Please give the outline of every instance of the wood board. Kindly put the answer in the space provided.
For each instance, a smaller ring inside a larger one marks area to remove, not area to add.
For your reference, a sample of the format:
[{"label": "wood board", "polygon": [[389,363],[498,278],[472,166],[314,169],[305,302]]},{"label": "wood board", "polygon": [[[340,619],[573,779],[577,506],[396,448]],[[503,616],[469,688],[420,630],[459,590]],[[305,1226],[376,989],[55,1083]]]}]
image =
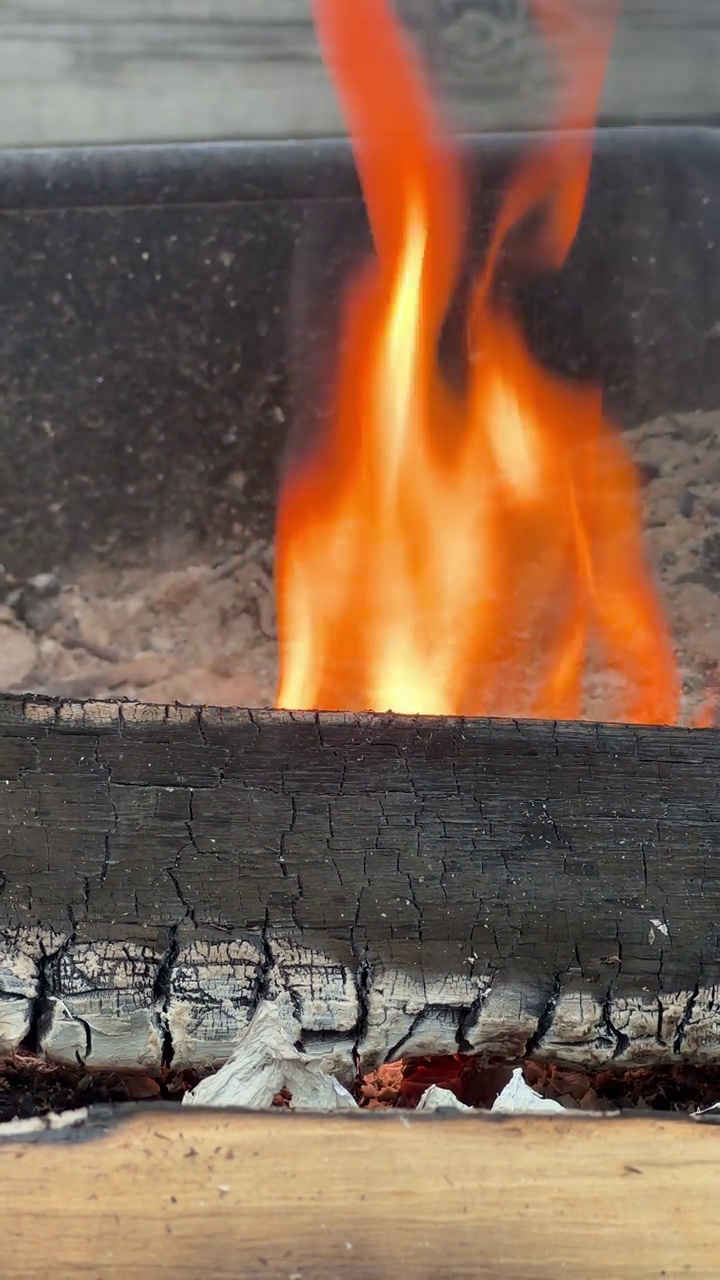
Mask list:
[{"label": "wood board", "polygon": [[624,1280],[717,1276],[720,1271],[720,1135],[715,1127],[681,1120],[605,1118],[390,1116],[330,1117],[197,1111],[167,1106],[115,1117],[108,1110],[72,1126],[28,1133],[0,1128],[0,1172],[5,1190],[0,1205],[4,1276],[105,1277],[242,1277],[382,1280],[402,1274],[435,1280],[548,1280],[557,1277]]},{"label": "wood board", "polygon": [[261,998],[286,1000],[300,1021],[306,1045],[343,1079],[393,1057],[462,1051],[511,1062],[528,1053],[585,1066],[718,1062],[720,1037],[715,996],[720,953],[716,924],[720,847],[717,769],[720,735],[717,731],[571,724],[220,710],[6,696],[0,703],[0,821],[3,891],[0,897],[0,1041],[10,1049],[30,1033],[50,1057],[102,1066],[208,1065],[224,1058]]},{"label": "wood board", "polygon": [[[88,0],[10,0],[0,11],[0,146],[24,146],[251,137],[292,137],[333,134],[341,129],[341,118],[314,40],[309,0],[208,0],[201,6],[185,0],[106,0],[100,7]],[[398,0],[398,9],[415,34],[456,123],[473,130],[534,127],[545,121],[552,105],[553,80],[529,20],[527,0]],[[718,119],[720,100],[716,69],[720,52],[720,12],[712,0],[625,0],[609,73],[602,116],[605,123]]]},{"label": "wood board", "polygon": [[[455,122],[465,129],[535,126],[552,118],[555,94],[554,72],[531,19],[529,0],[510,0],[509,4],[492,0],[436,0],[432,53],[437,80]],[[717,119],[720,112],[720,82],[716,73],[720,49],[720,12],[713,0],[686,0],[681,6],[670,0],[620,0],[619,19],[605,83],[600,119],[604,123],[643,123]]]}]

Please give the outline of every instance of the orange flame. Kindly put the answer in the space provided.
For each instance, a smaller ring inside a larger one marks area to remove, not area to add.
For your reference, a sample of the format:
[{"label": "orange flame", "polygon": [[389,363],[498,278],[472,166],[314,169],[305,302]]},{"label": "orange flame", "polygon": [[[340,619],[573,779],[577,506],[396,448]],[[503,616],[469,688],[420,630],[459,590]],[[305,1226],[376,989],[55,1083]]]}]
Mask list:
[{"label": "orange flame", "polygon": [[461,393],[443,375],[438,354],[440,333],[455,289],[463,252],[464,199],[457,157],[435,117],[416,56],[385,0],[314,0],[317,32],[345,109],[376,249],[348,291],[343,320],[343,340],[331,428],[284,482],[278,519],[277,564],[281,675],[277,703],[285,707],[432,713],[580,717],[588,655],[598,655],[623,690],[612,716],[629,722],[674,723],[679,711],[678,685],[669,635],[643,556],[638,481],[621,438],[604,417],[600,392],[561,380],[534,361],[509,308],[492,296],[498,262],[509,233],[533,214],[526,238],[535,266],[553,270],[564,263],[580,220],[591,160],[591,139],[615,18],[604,4],[601,17],[576,0],[534,0],[535,18],[559,62],[565,92],[559,130],[528,154],[508,188],[469,307],[469,380]]}]

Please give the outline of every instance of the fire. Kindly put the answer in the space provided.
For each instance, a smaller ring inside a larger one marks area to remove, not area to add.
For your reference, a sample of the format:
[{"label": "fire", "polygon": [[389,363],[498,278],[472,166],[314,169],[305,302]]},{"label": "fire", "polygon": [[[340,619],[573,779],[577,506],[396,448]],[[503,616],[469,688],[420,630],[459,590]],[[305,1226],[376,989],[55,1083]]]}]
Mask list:
[{"label": "fire", "polygon": [[340,360],[329,428],[284,481],[278,520],[278,603],[281,667],[278,706],[301,708],[576,718],[582,714],[584,681],[589,662],[612,674],[618,696],[607,717],[650,724],[675,722],[679,711],[678,683],[669,633],[643,555],[638,479],[621,437],[604,415],[600,390],[562,380],[533,359],[509,304],[498,299],[497,268],[510,233],[520,231],[526,260],[534,269],[555,270],[565,261],[580,219],[591,161],[591,140],[615,16],[583,0],[534,0],[535,17],[559,64],[564,92],[559,129],[524,158],[506,192],[469,307],[467,376],[460,390],[446,378],[439,356],[440,337],[461,267],[466,212],[459,156],[437,120],[416,55],[385,0],[314,0],[318,34],[349,124],[376,252],[350,284],[344,310]]}]

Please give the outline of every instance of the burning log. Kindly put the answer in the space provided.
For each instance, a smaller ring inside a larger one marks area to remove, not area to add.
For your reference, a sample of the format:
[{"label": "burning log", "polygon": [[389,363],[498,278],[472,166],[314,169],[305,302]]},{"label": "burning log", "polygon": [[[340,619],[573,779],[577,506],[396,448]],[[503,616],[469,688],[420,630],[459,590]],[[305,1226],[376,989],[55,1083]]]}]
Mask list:
[{"label": "burning log", "polygon": [[586,1066],[718,1062],[716,879],[718,832],[716,767],[720,737],[714,730],[609,725],[220,710],[5,697],[0,704],[0,802],[4,832],[0,1033],[6,1051],[30,1035],[49,1057],[100,1066],[210,1065],[224,1059],[261,999],[285,1002],[301,1026],[304,1050],[345,1080],[388,1059],[462,1051],[509,1063],[528,1055]]}]

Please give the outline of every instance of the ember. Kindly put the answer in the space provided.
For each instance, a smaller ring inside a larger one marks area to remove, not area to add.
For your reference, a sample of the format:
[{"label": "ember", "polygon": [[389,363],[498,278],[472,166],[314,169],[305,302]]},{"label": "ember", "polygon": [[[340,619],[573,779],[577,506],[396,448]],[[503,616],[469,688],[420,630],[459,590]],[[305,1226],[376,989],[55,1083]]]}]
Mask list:
[{"label": "ember", "polygon": [[331,428],[284,481],[278,520],[278,613],[281,669],[277,705],[298,708],[578,717],[584,713],[584,678],[593,667],[613,677],[604,716],[629,722],[668,723],[679,719],[679,685],[669,633],[644,556],[638,476],[621,436],[603,414],[601,391],[563,381],[532,358],[509,301],[499,298],[500,266],[506,259],[541,272],[562,266],[578,229],[590,167],[592,133],[614,26],[614,3],[597,7],[574,0],[533,0],[536,20],[559,65],[564,87],[556,134],[528,154],[508,189],[473,289],[469,314],[466,386],[458,392],[445,377],[438,352],[441,330],[457,284],[463,251],[464,198],[458,157],[432,106],[417,60],[386,0],[367,0],[361,5],[314,0],[318,33],[352,136],[376,251],[348,290]]}]

